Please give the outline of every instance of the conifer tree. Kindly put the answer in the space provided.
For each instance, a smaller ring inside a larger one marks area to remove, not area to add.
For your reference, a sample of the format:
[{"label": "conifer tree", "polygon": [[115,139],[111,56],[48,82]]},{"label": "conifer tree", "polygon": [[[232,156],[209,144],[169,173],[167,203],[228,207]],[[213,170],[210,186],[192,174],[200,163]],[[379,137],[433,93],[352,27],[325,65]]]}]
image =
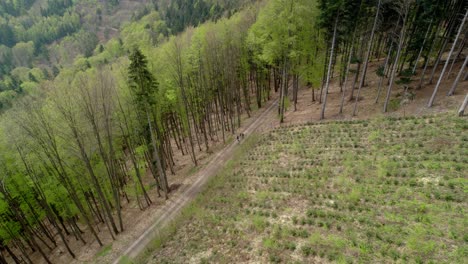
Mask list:
[{"label": "conifer tree", "polygon": [[147,124],[141,124],[143,127],[143,134],[148,148],[151,152],[153,156],[152,158],[153,168],[156,167],[159,175],[159,179],[155,178],[160,187],[164,190],[166,199],[168,198],[168,185],[165,171],[162,166],[161,156],[159,152],[158,144],[154,130],[157,130],[157,123],[153,121],[154,119],[154,110],[156,105],[155,96],[158,86],[157,82],[148,69],[146,58],[139,49],[135,49],[130,56],[131,63],[128,69],[129,85],[135,97],[135,103],[138,109],[141,120],[147,120]]}]

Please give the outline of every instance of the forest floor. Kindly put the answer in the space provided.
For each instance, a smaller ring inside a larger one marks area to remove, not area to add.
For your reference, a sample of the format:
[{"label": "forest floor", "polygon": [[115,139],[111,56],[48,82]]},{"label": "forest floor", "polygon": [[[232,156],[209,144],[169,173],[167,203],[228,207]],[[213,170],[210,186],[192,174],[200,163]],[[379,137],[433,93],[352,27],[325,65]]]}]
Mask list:
[{"label": "forest floor", "polygon": [[[439,72],[436,72],[432,84],[427,84],[432,68],[428,68],[425,79],[425,85],[420,89],[415,89],[419,83],[420,77],[419,72],[413,77],[408,85],[408,91],[414,94],[414,100],[404,100],[404,89],[402,85],[395,84],[393,87],[388,112],[384,114],[383,107],[387,90],[387,79],[384,80],[379,101],[377,104],[374,103],[377,93],[379,78],[375,73],[379,65],[383,60],[379,62],[374,62],[370,64],[366,80],[367,85],[361,89],[360,99],[358,103],[356,116],[352,116],[355,100],[349,101],[350,87],[354,78],[351,74],[349,78],[347,92],[344,103],[343,114],[339,114],[341,95],[339,84],[337,80],[332,80],[330,87],[325,114],[325,120],[359,120],[385,116],[400,117],[409,116],[420,116],[449,111],[455,111],[459,108],[468,92],[468,82],[464,82],[460,81],[454,96],[446,96],[452,85],[461,66],[462,61],[456,62],[454,69],[449,78],[444,77],[436,97],[433,107],[428,108],[427,105],[439,77]],[[309,89],[300,89],[298,97],[297,111],[294,111],[293,103],[290,103],[290,107],[286,112],[284,125],[296,124],[306,122],[316,122],[320,120],[320,112],[322,105],[318,101],[312,102],[312,91]],[[444,65],[442,61],[437,70],[440,71]],[[318,98],[319,90],[315,91],[316,99]],[[357,96],[357,88],[353,94]]]},{"label": "forest floor", "polygon": [[[104,225],[100,227],[100,235],[103,241],[107,246],[100,248],[88,233],[84,233],[86,241],[94,241],[84,245],[77,241],[70,240],[71,246],[78,256],[74,261],[61,246],[54,250],[51,258],[54,263],[111,263],[125,255],[135,256],[140,253],[152,238],[156,235],[153,231],[158,230],[175,218],[180,210],[191,201],[200,190],[209,177],[213,176],[233,154],[235,143],[231,135],[224,145],[222,142],[212,142],[210,153],[197,151],[197,155],[200,163],[199,167],[194,167],[188,155],[175,157],[177,166],[175,175],[168,176],[172,191],[169,201],[160,198],[156,199],[157,194],[153,187],[149,194],[154,203],[142,212],[132,198],[131,204],[124,204],[123,217],[126,230],[117,236],[114,242],[110,237]],[[443,82],[434,106],[430,108],[425,107],[432,92],[434,85],[426,85],[420,90],[410,89],[415,95],[414,100],[404,105],[400,104],[401,100],[398,96],[403,90],[398,84],[393,87],[391,108],[385,116],[425,115],[448,111],[456,111],[468,90],[467,82],[460,83],[455,96],[449,97],[445,96],[455,77],[453,72],[451,77]],[[273,99],[268,103],[268,107],[255,112],[250,119],[243,120],[243,125],[237,133],[250,129],[259,134],[267,133],[278,127],[307,122],[318,122],[321,104],[312,101],[311,90],[303,88],[299,91],[298,108],[295,112],[292,103],[285,115],[285,123],[280,126],[274,104],[277,95],[273,95]],[[344,114],[338,114],[341,96],[339,86],[336,81],[332,81],[328,98],[326,113],[326,120],[341,120],[364,119],[383,116],[382,111],[383,102],[385,98],[386,86],[384,86],[379,104],[374,104],[378,80],[375,73],[378,63],[372,63],[368,72],[367,86],[362,89],[356,117],[351,116],[354,101],[345,100]],[[147,176],[146,185],[151,184],[151,179]],[[41,263],[41,258],[37,256],[37,263]],[[415,86],[415,80],[410,86]],[[436,75],[434,83],[438,80]]]}]

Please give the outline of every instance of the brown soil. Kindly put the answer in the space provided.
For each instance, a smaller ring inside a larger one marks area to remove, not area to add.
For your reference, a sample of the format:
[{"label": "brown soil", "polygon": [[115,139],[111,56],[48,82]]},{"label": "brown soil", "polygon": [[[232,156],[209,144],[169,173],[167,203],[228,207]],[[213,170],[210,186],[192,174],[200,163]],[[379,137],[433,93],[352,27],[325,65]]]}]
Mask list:
[{"label": "brown soil", "polygon": [[[387,79],[384,80],[382,91],[378,104],[374,103],[377,93],[379,78],[375,73],[378,67],[378,63],[373,63],[369,68],[366,80],[367,86],[362,88],[356,116],[352,116],[355,100],[349,101],[349,95],[354,77],[350,76],[348,83],[347,93],[343,110],[343,114],[339,114],[341,94],[338,80],[333,80],[330,87],[325,115],[325,120],[336,120],[367,119],[380,116],[397,116],[414,115],[419,116],[432,114],[449,111],[457,111],[468,92],[468,82],[464,82],[460,81],[454,96],[446,96],[452,85],[461,66],[461,62],[458,62],[454,67],[449,79],[444,77],[440,87],[433,107],[428,108],[427,105],[438,79],[440,75],[436,73],[432,84],[427,84],[428,76],[432,70],[430,67],[427,71],[424,86],[420,89],[415,89],[419,83],[419,76],[414,76],[409,86],[409,91],[415,94],[414,100],[410,101],[406,105],[401,105],[396,109],[390,109],[385,115],[383,112],[383,107],[387,90]],[[315,122],[320,120],[320,112],[322,105],[318,101],[318,96],[319,90],[315,91],[316,97],[316,101],[312,103],[312,93],[311,89],[303,89],[299,91],[297,111],[294,111],[293,104],[286,113],[284,125],[308,122]],[[400,85],[394,84],[390,99],[401,98],[399,95],[404,93],[404,88]],[[442,61],[438,68],[439,73],[443,68]],[[354,94],[357,95],[357,86]]]}]

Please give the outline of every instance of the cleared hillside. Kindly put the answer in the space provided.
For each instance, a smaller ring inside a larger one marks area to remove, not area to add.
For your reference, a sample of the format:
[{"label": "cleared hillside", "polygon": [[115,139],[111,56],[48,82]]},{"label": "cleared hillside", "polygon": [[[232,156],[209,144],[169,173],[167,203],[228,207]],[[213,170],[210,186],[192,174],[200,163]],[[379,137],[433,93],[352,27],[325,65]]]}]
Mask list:
[{"label": "cleared hillside", "polygon": [[348,121],[289,126],[277,129],[261,137],[256,143],[244,141],[245,147],[255,144],[246,154],[242,154],[216,178],[174,226],[152,246],[145,258],[146,263],[260,263],[273,262],[296,263],[346,262],[387,263],[391,262],[408,263],[420,262],[451,263],[462,263],[467,261],[466,210],[467,206],[466,179],[467,166],[468,124],[466,119],[447,114],[417,118],[381,118],[368,121]]}]

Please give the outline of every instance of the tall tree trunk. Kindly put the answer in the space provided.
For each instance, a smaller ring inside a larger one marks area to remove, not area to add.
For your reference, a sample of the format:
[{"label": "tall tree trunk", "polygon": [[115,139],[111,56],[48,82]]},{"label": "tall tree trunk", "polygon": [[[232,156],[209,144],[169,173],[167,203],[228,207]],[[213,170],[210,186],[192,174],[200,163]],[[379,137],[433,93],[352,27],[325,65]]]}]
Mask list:
[{"label": "tall tree trunk", "polygon": [[[1,189],[0,188],[0,193],[2,193],[5,199],[12,207],[11,213],[13,213],[15,218],[19,223],[24,232],[25,238],[28,239],[33,249],[38,251],[40,254],[48,264],[52,264],[49,258],[38,244],[35,238],[34,232],[32,227],[27,223],[27,219],[15,198],[14,199],[6,188],[4,183]],[[38,236],[39,240],[41,238]]]},{"label": "tall tree trunk", "polygon": [[458,32],[451,49],[443,69],[441,73],[440,74],[439,79],[435,87],[432,95],[429,101],[428,106],[428,107],[432,107],[437,93],[441,83],[444,75],[449,63],[450,59],[458,41],[460,35],[463,29],[466,20],[468,15],[468,9],[465,13],[464,17],[459,28]]},{"label": "tall tree trunk", "polygon": [[357,67],[354,80],[353,81],[351,92],[348,100],[351,101],[354,99],[354,93],[356,86],[356,84],[358,80],[360,73],[361,65],[362,65],[360,61],[359,60]]},{"label": "tall tree trunk", "polygon": [[406,13],[403,18],[403,23],[400,35],[399,43],[397,53],[395,58],[393,67],[392,72],[390,77],[390,81],[387,92],[386,99],[384,105],[383,112],[386,113],[388,109],[388,105],[391,94],[392,88],[396,74],[399,58],[400,60],[401,52],[402,50],[405,37],[406,25]]},{"label": "tall tree trunk", "polygon": [[329,87],[330,83],[331,72],[333,56],[335,45],[337,30],[338,23],[339,13],[336,15],[335,22],[333,36],[330,54],[328,69],[326,82],[324,99],[320,116],[320,120],[323,120],[325,117],[325,111],[328,94]]},{"label": "tall tree trunk", "polygon": [[165,194],[165,198],[167,201],[168,197],[168,191],[169,193],[167,179],[165,173],[165,172],[162,167],[162,164],[160,156],[158,152],[158,146],[157,148],[156,138],[154,134],[153,128],[148,108],[146,111],[148,125],[150,130],[151,142],[153,150],[153,156],[155,160],[161,185]]},{"label": "tall tree trunk", "polygon": [[364,65],[363,71],[358,90],[352,115],[355,116],[356,115],[358,100],[359,102],[360,92],[361,90],[364,85],[365,82],[368,65],[370,55],[375,32],[377,25],[378,17],[380,12],[381,0],[378,1],[377,9],[372,30],[371,32],[371,36],[369,40],[368,48],[367,52],[365,56]]},{"label": "tall tree trunk", "polygon": [[[323,90],[325,86],[326,82],[327,74],[327,67],[329,60],[328,62],[330,55],[329,57],[330,51],[332,49],[328,48],[328,44],[329,40],[327,40],[327,47],[325,60],[324,65],[322,78],[321,82],[321,86],[319,96],[319,104],[323,103],[322,102],[323,96]],[[331,61],[330,59],[330,63],[331,65]]]},{"label": "tall tree trunk", "polygon": [[299,85],[299,76],[296,74],[294,74],[293,77],[293,95],[294,107],[294,111],[297,111],[298,93]]},{"label": "tall tree trunk", "polygon": [[[382,0],[379,0],[379,1],[377,5],[377,10],[375,14],[374,23],[372,27],[371,36],[367,45],[367,49],[366,56],[364,60],[364,67],[362,71],[362,75],[358,90],[358,99],[361,90],[365,83],[366,82],[367,68],[369,64],[369,60],[371,55],[372,45],[374,41],[375,31],[377,27],[377,21],[379,20],[380,8],[380,7]],[[356,110],[356,106],[354,108],[353,115],[354,117]],[[357,105],[357,101],[356,99],[356,103]]]},{"label": "tall tree trunk", "polygon": [[[112,232],[113,229],[115,235],[119,233],[112,214],[110,206],[105,196],[100,183],[99,182],[89,159],[88,155],[82,142],[75,127],[71,127],[72,132],[79,149],[82,159],[94,185],[94,187],[98,195],[98,197],[104,208],[104,210],[111,225],[112,229],[111,231],[109,227],[109,232],[114,240],[116,240]],[[74,126],[76,123],[70,125]]]},{"label": "tall tree trunk", "polygon": [[281,86],[280,108],[280,123],[282,123],[284,122],[285,102],[287,96],[288,84],[288,79],[287,67],[288,61],[285,56],[284,58],[283,67],[282,77]]},{"label": "tall tree trunk", "polygon": [[452,23],[448,28],[446,32],[445,31],[446,35],[443,39],[442,46],[439,51],[431,73],[431,75],[428,82],[430,84],[432,84],[433,79],[435,75],[435,73],[438,67],[440,61],[448,43],[452,30],[454,26],[454,23]]},{"label": "tall tree trunk", "polygon": [[468,95],[467,93],[463,102],[458,111],[458,116],[460,116],[460,117],[464,115],[465,110],[468,104]]},{"label": "tall tree trunk", "polygon": [[389,65],[390,60],[391,56],[391,53],[393,49],[393,43],[391,43],[390,46],[388,54],[386,58],[382,75],[380,78],[378,88],[378,92],[374,103],[378,103],[379,98],[381,93],[383,83],[385,76],[385,74]]},{"label": "tall tree trunk", "polygon": [[467,55],[463,64],[462,65],[460,70],[450,90],[447,95],[450,96],[454,95],[455,91],[456,88],[458,84],[465,69],[468,62],[468,55]]},{"label": "tall tree trunk", "polygon": [[427,30],[422,44],[419,52],[413,66],[412,73],[414,75],[416,71],[417,66],[423,51],[428,37],[431,29],[432,27],[432,19]]},{"label": "tall tree trunk", "polygon": [[343,89],[341,98],[340,107],[339,113],[341,114],[343,113],[344,101],[346,94],[347,90],[347,86],[349,74],[352,58],[354,47],[355,42],[354,37],[354,31],[352,39],[352,44],[349,53],[349,55],[346,68],[345,79],[343,85],[344,85],[344,89]]},{"label": "tall tree trunk", "polygon": [[421,75],[419,83],[417,87],[417,89],[419,89],[423,86],[424,82],[424,78],[427,70],[429,66],[430,59],[430,55],[433,51],[436,46],[437,42],[437,37],[439,34],[440,26],[437,26],[434,35],[432,39],[432,43],[429,50],[426,55],[425,63],[423,71]]},{"label": "tall tree trunk", "polygon": [[[45,211],[48,218],[51,223],[57,230],[67,250],[72,257],[75,258],[74,254],[71,250],[59,226],[49,205],[46,201],[46,198],[37,178],[35,173],[31,167],[26,160],[24,153],[15,141],[15,147],[17,151],[26,170],[26,174],[31,181],[34,185],[35,196],[37,201]],[[40,222],[39,224],[44,230],[48,238],[53,242],[56,247],[57,245],[55,241],[52,236],[45,226]],[[35,218],[39,220],[36,211],[33,206],[29,203],[25,196],[25,200],[28,206],[35,217]]]},{"label": "tall tree trunk", "polygon": [[18,258],[7,245],[2,246],[5,248],[5,249],[9,254],[12,258],[15,263],[19,264],[20,262],[20,260]]},{"label": "tall tree trunk", "polygon": [[466,44],[466,41],[468,37],[468,34],[465,33],[465,36],[461,43],[459,51],[455,57],[452,61],[451,66],[447,75],[447,79],[449,79],[450,76],[454,66],[461,53],[462,53]]},{"label": "tall tree trunk", "polygon": [[[71,182],[70,177],[65,167],[63,159],[59,152],[55,133],[49,121],[40,108],[34,108],[29,105],[25,105],[28,114],[25,120],[19,119],[19,126],[32,138],[39,144],[41,150],[49,162],[51,166],[45,166],[48,172],[56,175],[62,185],[68,193],[71,199],[78,209],[91,232],[100,246],[103,245],[92,224],[89,216],[80,200],[75,187]],[[42,164],[47,164],[47,162],[43,160]]]}]

